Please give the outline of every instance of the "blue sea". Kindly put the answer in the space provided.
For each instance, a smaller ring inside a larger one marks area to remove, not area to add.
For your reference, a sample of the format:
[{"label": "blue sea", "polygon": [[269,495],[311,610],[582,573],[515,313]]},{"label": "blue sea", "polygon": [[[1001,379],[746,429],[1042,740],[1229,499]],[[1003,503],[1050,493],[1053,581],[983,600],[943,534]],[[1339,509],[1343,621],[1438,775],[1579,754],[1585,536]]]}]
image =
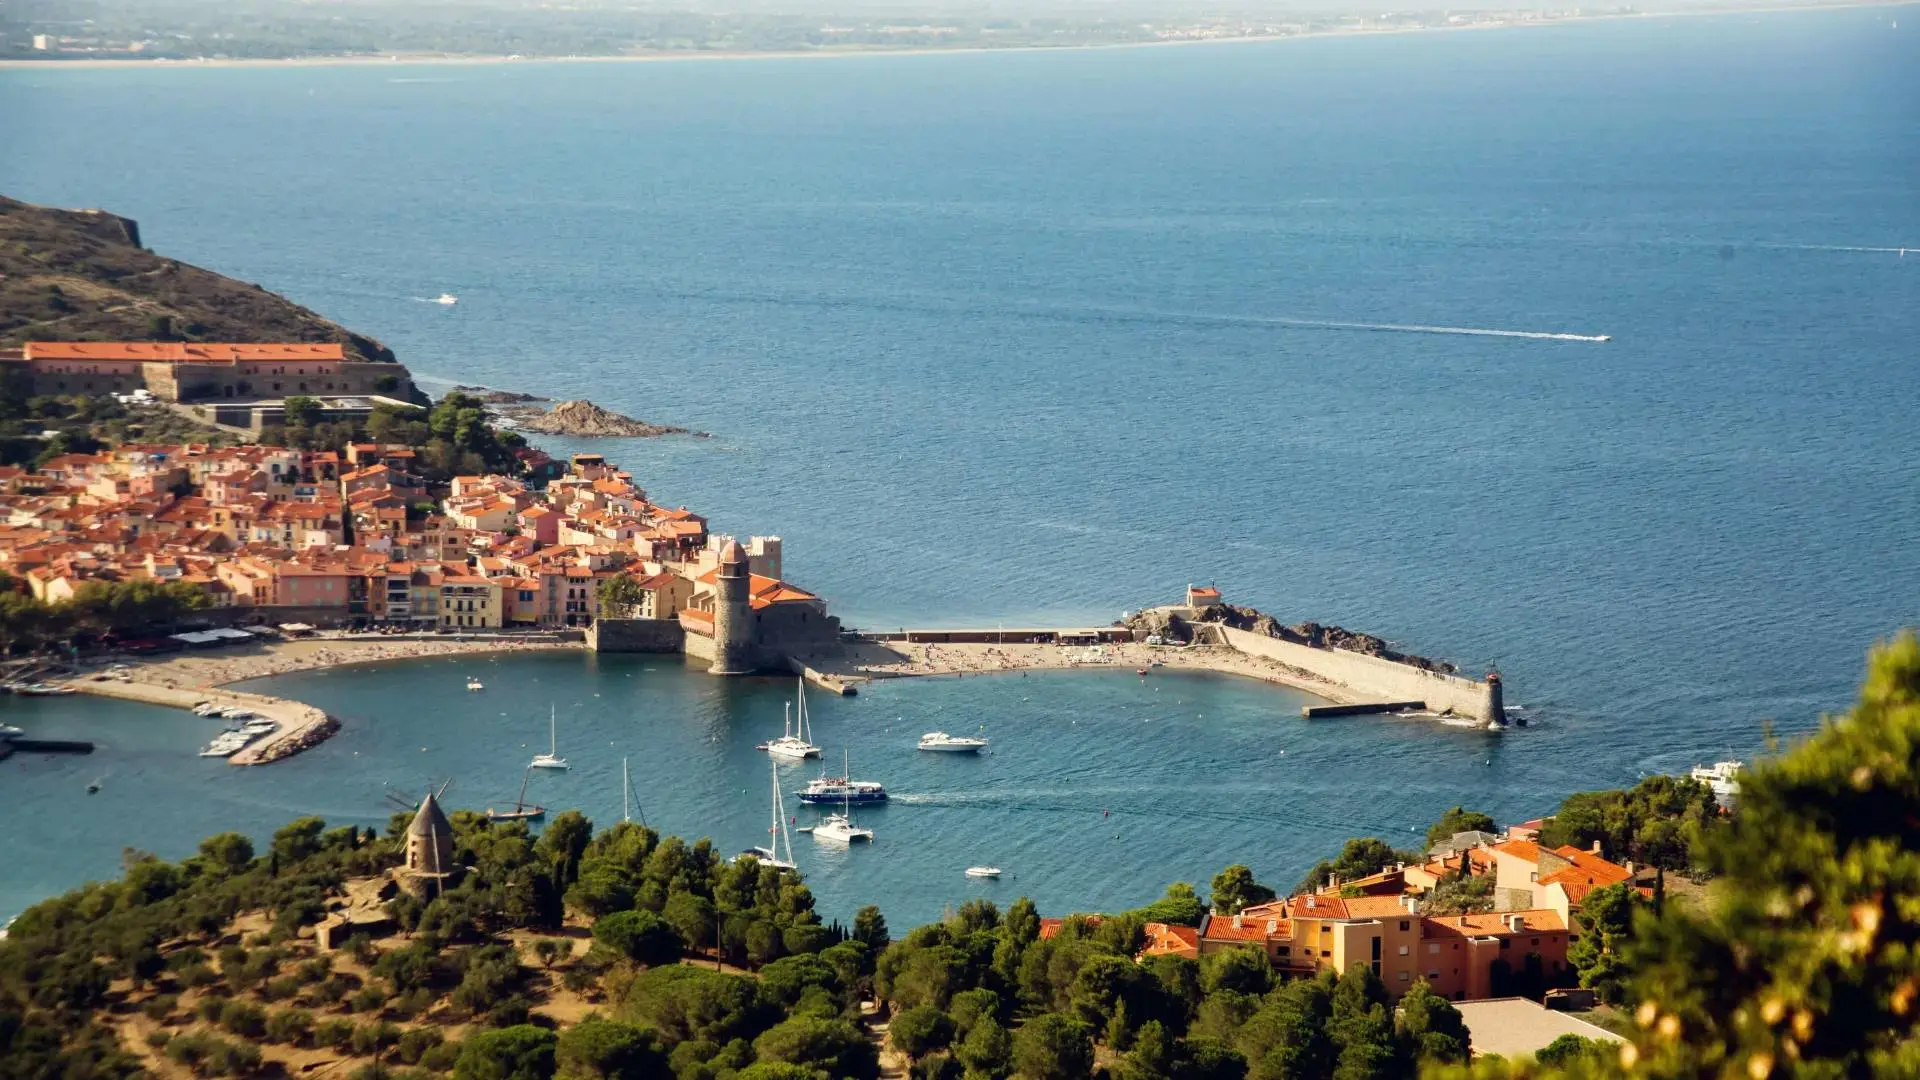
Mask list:
[{"label": "blue sea", "polygon": [[[1048,911],[1130,906],[1238,860],[1281,887],[1356,832],[1405,841],[1456,802],[1516,820],[1550,810],[1567,793],[1760,750],[1848,705],[1870,645],[1920,617],[1920,16],[1912,7],[1598,22],[1513,30],[1146,49],[680,63],[0,70],[0,191],[35,202],[109,208],[138,219],[150,247],[281,292],[389,345],[420,375],[594,401],[715,438],[597,442],[661,502],[698,508],[723,530],[784,536],[787,572],[859,627],[1105,622],[1202,581],[1276,615],[1359,627],[1476,672],[1496,663],[1535,724],[1502,738],[1378,719],[1306,726],[1298,695],[1230,680],[1071,673],[894,684],[817,707],[828,748],[908,797],[876,813],[873,850],[799,854],[829,915],[874,898],[908,924],[982,889],[1033,894]],[[94,758],[0,762],[0,913],[114,868],[125,844],[178,856],[215,828],[266,830],[298,813],[383,821],[382,789],[451,775],[469,807],[510,798],[553,699],[577,769],[540,780],[547,803],[617,816],[619,757],[629,757],[649,821],[738,850],[767,820],[766,763],[749,749],[776,724],[785,682],[718,684],[669,662],[501,659],[482,702],[453,693],[463,666],[418,664],[272,680],[347,717],[347,732],[322,750],[264,771],[226,770],[187,755],[209,733],[193,718],[119,704],[3,701],[8,721],[102,738]],[[985,722],[997,752],[978,761],[924,761],[906,748],[920,729]],[[1010,871],[998,887],[967,883],[959,870],[987,859]]]}]

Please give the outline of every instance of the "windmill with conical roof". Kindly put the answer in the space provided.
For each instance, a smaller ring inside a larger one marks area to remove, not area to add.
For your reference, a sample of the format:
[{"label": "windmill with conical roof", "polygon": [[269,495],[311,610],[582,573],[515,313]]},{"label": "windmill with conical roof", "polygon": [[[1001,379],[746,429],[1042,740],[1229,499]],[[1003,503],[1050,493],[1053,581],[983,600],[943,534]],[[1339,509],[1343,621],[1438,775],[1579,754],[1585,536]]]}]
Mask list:
[{"label": "windmill with conical roof", "polygon": [[429,790],[421,802],[414,818],[407,829],[401,878],[402,886],[417,896],[426,897],[441,892],[456,869],[453,860],[453,830],[433,791]]}]

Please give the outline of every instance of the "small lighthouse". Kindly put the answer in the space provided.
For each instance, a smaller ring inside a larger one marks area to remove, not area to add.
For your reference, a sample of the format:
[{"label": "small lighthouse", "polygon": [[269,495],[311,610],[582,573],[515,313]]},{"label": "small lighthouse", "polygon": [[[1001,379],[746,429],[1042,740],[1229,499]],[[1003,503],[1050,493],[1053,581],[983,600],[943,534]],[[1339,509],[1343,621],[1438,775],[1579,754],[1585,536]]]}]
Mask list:
[{"label": "small lighthouse", "polygon": [[1489,730],[1507,727],[1504,703],[1502,679],[1498,671],[1489,671],[1485,680],[1486,692],[1481,718],[1486,722]]}]

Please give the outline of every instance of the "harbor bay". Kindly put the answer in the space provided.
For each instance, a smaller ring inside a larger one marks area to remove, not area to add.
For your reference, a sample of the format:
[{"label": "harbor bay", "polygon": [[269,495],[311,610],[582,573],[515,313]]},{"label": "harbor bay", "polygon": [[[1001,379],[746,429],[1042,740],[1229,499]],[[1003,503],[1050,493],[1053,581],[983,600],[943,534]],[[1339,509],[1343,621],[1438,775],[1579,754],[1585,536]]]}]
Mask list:
[{"label": "harbor bay", "polygon": [[[1096,55],[895,58],[854,65],[637,65],[593,70],[70,72],[53,96],[42,75],[0,71],[0,92],[32,106],[0,181],[11,194],[135,214],[165,250],[262,282],[393,344],[416,372],[610,404],[716,434],[714,440],[542,445],[608,451],[662,500],[697,505],[731,527],[783,533],[793,570],[852,626],[1100,624],[1197,579],[1282,617],[1340,621],[1478,672],[1496,661],[1537,723],[1504,739],[1380,717],[1304,725],[1297,694],[1219,677],[1072,672],[892,682],[814,705],[826,747],[899,792],[871,849],[800,860],[829,915],[870,898],[908,925],[981,888],[1062,908],[1123,905],[1240,860],[1282,885],[1351,834],[1409,835],[1458,802],[1516,820],[1549,811],[1565,794],[1760,750],[1765,719],[1792,735],[1847,701],[1866,646],[1919,617],[1911,343],[1920,332],[1911,177],[1920,171],[1898,102],[1913,100],[1911,46],[1860,13],[1550,29],[1508,48],[1498,34]],[[94,757],[8,761],[2,913],[117,867],[123,843],[174,856],[221,828],[265,833],[299,814],[381,824],[385,794],[455,777],[454,807],[510,801],[552,701],[575,769],[529,794],[608,820],[626,756],[650,821],[736,850],[762,838],[766,763],[750,747],[774,732],[792,680],[718,682],[657,659],[503,658],[482,696],[460,690],[472,659],[290,676],[243,686],[338,712],[341,736],[268,770],[194,759],[213,729],[189,716],[116,702],[6,700],[7,716],[43,736],[97,740]],[[908,748],[920,731],[985,722],[996,746],[978,761],[923,760]],[[325,177],[284,174],[316,137],[339,153]],[[1699,140],[1668,131],[1675,97],[1694,101]],[[964,881],[960,869],[989,858],[1009,872],[997,886]],[[221,125],[178,122],[240,98]],[[1498,128],[1451,121],[1498,107]],[[1817,184],[1798,164],[1844,162]]]},{"label": "harbor bay", "polygon": [[[855,807],[856,821],[877,831],[873,845],[849,849],[794,835],[796,857],[826,916],[847,919],[858,904],[877,900],[904,922],[924,921],[976,894],[1004,901],[1026,894],[1051,911],[1150,901],[1171,881],[1208,879],[1222,864],[1250,859],[1264,879],[1290,882],[1358,830],[1414,845],[1433,817],[1463,799],[1501,814],[1530,816],[1585,779],[1564,756],[1565,733],[1533,728],[1516,738],[1386,716],[1304,721],[1299,708],[1318,698],[1245,678],[1157,669],[1149,677],[1108,669],[875,680],[847,699],[812,691],[807,698],[823,759],[780,766],[788,813],[805,826],[817,813],[793,797],[805,782],[850,754],[853,777],[883,781],[891,797],[883,807]],[[0,840],[0,860],[17,869],[0,884],[0,908],[11,913],[56,890],[118,872],[122,845],[180,858],[205,835],[231,828],[263,834],[300,815],[385,827],[391,793],[411,799],[451,778],[447,806],[479,810],[512,807],[530,755],[546,749],[548,707],[558,712],[558,749],[572,767],[531,776],[527,798],[556,810],[577,807],[602,826],[620,819],[622,759],[628,761],[637,817],[661,831],[710,839],[726,855],[764,841],[768,818],[767,756],[753,747],[778,733],[794,678],[715,679],[675,658],[552,652],[425,659],[309,671],[240,683],[233,688],[308,702],[342,718],[342,731],[321,745],[267,768],[236,768],[194,754],[221,724],[180,711],[98,700],[9,698],[11,713],[39,734],[96,740],[91,757],[17,756],[6,764],[8,799],[62,811]],[[984,723],[991,745],[982,756],[923,753],[914,747],[925,730],[975,734]],[[1004,868],[999,882],[966,880],[964,868],[984,862]],[[482,679],[485,691],[466,692],[467,677]]]}]

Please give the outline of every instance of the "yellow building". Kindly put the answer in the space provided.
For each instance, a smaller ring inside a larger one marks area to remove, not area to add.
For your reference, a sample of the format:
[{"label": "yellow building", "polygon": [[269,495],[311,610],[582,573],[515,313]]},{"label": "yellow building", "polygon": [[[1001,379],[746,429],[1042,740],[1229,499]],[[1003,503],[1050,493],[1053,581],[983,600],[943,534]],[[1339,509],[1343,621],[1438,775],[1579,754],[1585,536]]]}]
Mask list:
[{"label": "yellow building", "polygon": [[501,581],[476,575],[449,573],[442,578],[439,589],[439,625],[451,629],[499,629],[503,620],[503,609]]}]

